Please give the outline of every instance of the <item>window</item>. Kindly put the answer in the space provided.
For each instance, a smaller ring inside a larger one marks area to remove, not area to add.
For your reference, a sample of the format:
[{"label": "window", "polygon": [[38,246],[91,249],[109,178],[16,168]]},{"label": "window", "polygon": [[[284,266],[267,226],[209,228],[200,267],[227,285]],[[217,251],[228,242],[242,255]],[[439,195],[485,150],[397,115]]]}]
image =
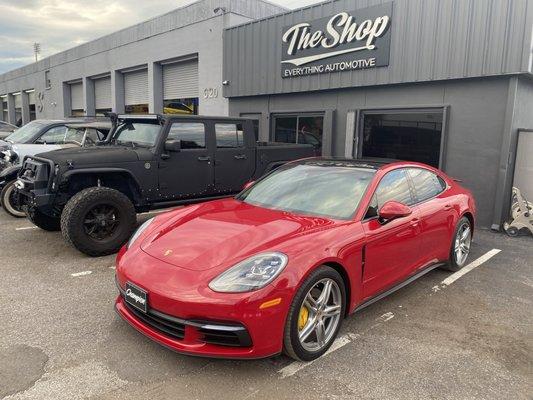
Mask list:
[{"label": "window", "polygon": [[51,89],[50,71],[48,70],[46,71],[45,72],[45,88],[47,89]]},{"label": "window", "polygon": [[242,124],[236,124],[232,123],[226,124],[220,124],[215,124],[216,142],[218,148],[229,148],[244,147],[244,141]]},{"label": "window", "polygon": [[175,114],[196,115],[198,114],[199,98],[185,98],[183,99],[176,99],[164,100],[164,114]]},{"label": "window", "polygon": [[429,199],[436,196],[443,191],[445,187],[445,183],[438,176],[431,172],[427,170],[419,168],[413,168],[409,170],[409,174],[413,182],[416,194],[417,200],[422,201]]},{"label": "window", "polygon": [[132,121],[127,120],[120,122],[115,131],[112,140],[119,144],[146,147],[150,147],[154,146],[157,140],[161,127],[158,123],[152,123],[140,121]]},{"label": "window", "polygon": [[412,198],[409,184],[405,169],[398,169],[390,172],[385,175],[380,182],[376,191],[377,203],[379,208],[388,201],[393,200],[408,205],[414,204],[413,198]]},{"label": "window", "polygon": [[176,122],[171,125],[169,134],[167,139],[172,139],[181,140],[181,149],[201,149],[205,148],[205,128],[203,123],[185,122]]},{"label": "window", "polygon": [[321,153],[323,129],[323,116],[319,115],[312,115],[305,114],[301,115],[279,115],[274,117],[274,140],[278,142],[311,144],[315,149],[315,154],[320,155]]},{"label": "window", "polygon": [[64,141],[67,128],[64,126],[57,126],[50,129],[41,136],[36,142],[40,144],[52,144],[63,143]]},{"label": "window", "polygon": [[420,112],[401,112],[387,113],[363,112],[361,156],[366,157],[377,157],[422,162],[435,167],[439,167],[443,116],[443,111]]}]

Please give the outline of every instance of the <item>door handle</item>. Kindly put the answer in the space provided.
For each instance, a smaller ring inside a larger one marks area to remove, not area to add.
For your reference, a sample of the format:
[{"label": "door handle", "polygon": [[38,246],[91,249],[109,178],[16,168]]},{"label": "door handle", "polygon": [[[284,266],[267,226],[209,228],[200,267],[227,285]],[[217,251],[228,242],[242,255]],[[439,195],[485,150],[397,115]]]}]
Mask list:
[{"label": "door handle", "polygon": [[246,159],[246,155],[242,154],[238,154],[240,155],[235,155],[234,158],[238,160]]},{"label": "door handle", "polygon": [[445,204],[447,205],[444,205],[444,210],[450,210],[452,207],[453,206],[449,204]]},{"label": "door handle", "polygon": [[196,159],[198,159],[198,161],[210,162],[210,160],[211,160],[209,156],[200,156]]}]

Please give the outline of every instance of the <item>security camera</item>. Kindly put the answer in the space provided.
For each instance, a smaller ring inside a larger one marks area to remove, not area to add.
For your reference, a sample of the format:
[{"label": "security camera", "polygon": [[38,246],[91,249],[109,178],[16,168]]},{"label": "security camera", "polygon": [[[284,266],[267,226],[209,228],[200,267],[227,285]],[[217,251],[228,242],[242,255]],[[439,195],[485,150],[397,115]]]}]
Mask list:
[{"label": "security camera", "polygon": [[226,86],[229,85],[230,82],[228,80],[224,80],[222,83],[222,85]]},{"label": "security camera", "polygon": [[217,14],[221,12],[224,13],[222,14],[226,13],[226,8],[224,7],[217,7],[213,10],[214,14]]}]

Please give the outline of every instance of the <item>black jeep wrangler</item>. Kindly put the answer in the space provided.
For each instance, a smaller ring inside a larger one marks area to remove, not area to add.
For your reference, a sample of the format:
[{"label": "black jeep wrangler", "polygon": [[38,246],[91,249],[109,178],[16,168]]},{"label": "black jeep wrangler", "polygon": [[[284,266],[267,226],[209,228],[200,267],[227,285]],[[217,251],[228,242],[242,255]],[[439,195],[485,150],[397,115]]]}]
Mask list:
[{"label": "black jeep wrangler", "polygon": [[281,143],[261,143],[256,141],[252,120],[224,117],[153,115],[113,115],[114,128],[106,140],[95,147],[63,149],[26,157],[16,182],[19,203],[34,224],[45,230],[61,230],[65,238],[82,252],[91,256],[107,255],[116,252],[129,238],[136,226],[136,213],[169,206],[228,196],[240,191],[245,183],[258,177],[287,161],[313,156],[313,146]]}]

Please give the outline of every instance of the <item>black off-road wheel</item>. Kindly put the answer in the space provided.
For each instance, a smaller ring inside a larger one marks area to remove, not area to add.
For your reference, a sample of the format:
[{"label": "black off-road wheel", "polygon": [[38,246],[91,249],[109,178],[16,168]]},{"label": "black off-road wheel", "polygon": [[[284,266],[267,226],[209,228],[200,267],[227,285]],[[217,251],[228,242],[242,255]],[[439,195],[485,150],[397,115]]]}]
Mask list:
[{"label": "black off-road wheel", "polygon": [[346,303],[346,293],[344,281],[337,271],[327,266],[321,266],[311,273],[298,290],[289,309],[284,332],[284,351],[289,357],[302,361],[311,361],[323,355],[333,343],[341,327],[345,315]]},{"label": "black off-road wheel", "polygon": [[57,217],[53,217],[43,213],[37,209],[26,209],[25,212],[27,217],[33,224],[46,231],[58,231],[61,229],[60,224],[60,218]]},{"label": "black off-road wheel", "polygon": [[16,200],[15,187],[15,180],[12,180],[5,185],[0,194],[0,204],[8,214],[14,217],[19,218],[25,217],[26,215],[23,210],[18,204]]},{"label": "black off-road wheel", "polygon": [[131,236],[136,226],[136,213],[133,205],[129,198],[117,190],[105,187],[93,187],[82,190],[68,201],[62,213],[61,220],[61,230],[66,240],[83,253],[95,257],[116,253],[120,248]]},{"label": "black off-road wheel", "polygon": [[472,227],[468,218],[462,217],[457,223],[452,242],[448,261],[442,268],[446,270],[454,272],[458,271],[465,266],[470,251],[472,239]]}]

